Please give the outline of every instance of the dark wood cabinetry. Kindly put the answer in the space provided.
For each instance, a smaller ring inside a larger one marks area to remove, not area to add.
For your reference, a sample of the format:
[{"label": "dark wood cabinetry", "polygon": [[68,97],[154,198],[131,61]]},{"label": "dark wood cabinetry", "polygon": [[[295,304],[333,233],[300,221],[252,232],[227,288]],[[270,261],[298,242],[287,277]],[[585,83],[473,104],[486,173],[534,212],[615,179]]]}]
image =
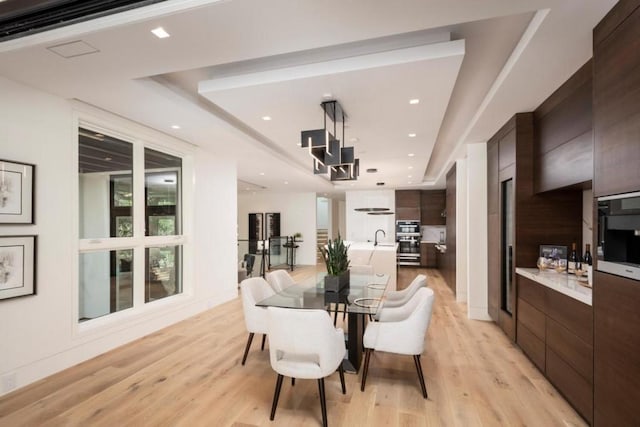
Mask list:
[{"label": "dark wood cabinetry", "polygon": [[442,262],[439,267],[447,284],[454,294],[456,293],[456,168],[455,164],[449,171],[446,176],[446,252],[441,256]]},{"label": "dark wood cabinetry", "polygon": [[592,181],[593,175],[592,90],[592,60],[585,64],[557,90],[538,107],[534,113],[536,142],[534,151],[535,159],[534,187],[536,192],[543,192]]},{"label": "dark wood cabinetry", "polygon": [[596,271],[594,275],[594,316],[595,320],[594,341],[594,365],[595,407],[594,420],[596,425],[638,425],[640,418],[640,388],[638,384],[640,376],[640,282]]},{"label": "dark wood cabinetry", "polygon": [[424,242],[420,244],[421,262],[421,267],[433,268],[437,268],[437,252],[435,247],[435,243],[424,243]]},{"label": "dark wood cabinetry", "polygon": [[593,417],[593,311],[592,307],[519,275],[517,281],[518,292],[517,343],[523,351],[587,421],[591,422]]},{"label": "dark wood cabinetry", "polygon": [[640,145],[640,67],[640,0],[621,0],[594,29],[593,88],[594,140],[594,196],[600,196],[640,190]]},{"label": "dark wood cabinetry", "polygon": [[422,190],[420,196],[421,224],[424,225],[446,225],[446,218],[444,214],[446,207],[446,190]]},{"label": "dark wood cabinetry", "polygon": [[420,190],[399,190],[395,192],[396,199],[395,203],[396,207],[396,220],[414,220],[421,221],[420,204]]},{"label": "dark wood cabinetry", "polygon": [[[640,0],[620,0],[594,29],[593,38],[593,90],[594,174],[593,185],[595,197],[640,190],[640,82]],[[640,282],[625,278],[595,271],[593,304],[594,314],[594,426],[628,426],[640,423],[640,338]]]},{"label": "dark wood cabinetry", "polygon": [[532,113],[519,113],[504,125],[488,143],[488,233],[490,237],[488,244],[488,297],[489,315],[511,339],[515,340],[516,332],[515,318],[519,307],[516,303],[517,290],[513,286],[515,279],[515,267],[535,267],[540,244],[554,243],[568,246],[574,241],[581,247],[582,219],[582,190],[566,190],[536,194],[534,187],[534,122]]}]

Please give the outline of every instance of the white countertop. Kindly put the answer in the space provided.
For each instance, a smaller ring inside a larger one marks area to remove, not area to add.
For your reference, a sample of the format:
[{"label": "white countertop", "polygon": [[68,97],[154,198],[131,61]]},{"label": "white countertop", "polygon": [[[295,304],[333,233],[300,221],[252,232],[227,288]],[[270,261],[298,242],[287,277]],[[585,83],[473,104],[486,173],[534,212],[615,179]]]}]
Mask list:
[{"label": "white countertop", "polygon": [[349,245],[349,250],[363,250],[374,251],[372,250],[381,251],[389,251],[396,252],[398,243],[392,242],[381,242],[376,246],[374,246],[374,242],[355,242],[345,241],[345,245]]},{"label": "white countertop", "polygon": [[592,306],[592,288],[580,284],[576,276],[565,273],[558,273],[553,270],[547,271],[541,271],[537,268],[516,268],[516,273],[520,275],[543,285],[556,291],[575,299],[588,305]]}]

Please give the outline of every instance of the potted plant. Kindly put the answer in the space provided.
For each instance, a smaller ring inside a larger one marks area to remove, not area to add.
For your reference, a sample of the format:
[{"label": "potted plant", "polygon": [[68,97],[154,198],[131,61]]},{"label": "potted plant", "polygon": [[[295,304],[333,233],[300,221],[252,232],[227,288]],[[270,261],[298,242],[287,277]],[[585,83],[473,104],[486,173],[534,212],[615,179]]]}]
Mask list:
[{"label": "potted plant", "polygon": [[295,232],[293,236],[293,240],[294,242],[298,241],[302,241],[302,233],[300,232]]},{"label": "potted plant", "polygon": [[349,284],[349,262],[347,254],[348,250],[348,246],[344,244],[344,242],[339,235],[335,240],[329,239],[326,247],[319,247],[324,259],[327,271],[324,281],[326,291],[337,292]]}]

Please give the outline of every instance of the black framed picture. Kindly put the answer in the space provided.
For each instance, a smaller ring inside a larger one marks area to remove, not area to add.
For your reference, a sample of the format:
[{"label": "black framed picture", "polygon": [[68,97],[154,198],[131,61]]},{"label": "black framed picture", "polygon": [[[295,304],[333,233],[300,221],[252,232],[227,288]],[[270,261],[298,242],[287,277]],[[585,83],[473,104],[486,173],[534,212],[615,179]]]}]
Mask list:
[{"label": "black framed picture", "polygon": [[566,268],[567,264],[567,258],[568,250],[567,246],[551,245],[540,245],[538,264],[538,266],[542,266],[544,268]]},{"label": "black framed picture", "polygon": [[35,165],[0,159],[0,224],[34,224],[34,181]]},{"label": "black framed picture", "polygon": [[0,238],[0,299],[6,299],[29,295],[34,295],[36,292],[36,236],[5,236]]}]

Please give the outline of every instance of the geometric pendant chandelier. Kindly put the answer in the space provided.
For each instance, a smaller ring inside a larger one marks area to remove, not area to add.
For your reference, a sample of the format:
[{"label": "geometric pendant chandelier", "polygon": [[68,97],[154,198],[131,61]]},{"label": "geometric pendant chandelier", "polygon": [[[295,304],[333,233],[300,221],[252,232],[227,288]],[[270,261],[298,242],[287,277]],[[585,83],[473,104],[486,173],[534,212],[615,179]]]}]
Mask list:
[{"label": "geometric pendant chandelier", "polygon": [[[350,181],[357,180],[359,173],[359,159],[355,159],[354,147],[344,147],[344,130],[346,115],[340,104],[335,100],[320,103],[324,113],[324,129],[307,130],[301,132],[301,146],[309,150],[309,153],[313,160],[313,166],[314,174],[329,174],[330,181]],[[336,122],[342,121],[342,146],[340,140],[336,139]],[[333,122],[333,135],[327,128],[327,115]]]}]

